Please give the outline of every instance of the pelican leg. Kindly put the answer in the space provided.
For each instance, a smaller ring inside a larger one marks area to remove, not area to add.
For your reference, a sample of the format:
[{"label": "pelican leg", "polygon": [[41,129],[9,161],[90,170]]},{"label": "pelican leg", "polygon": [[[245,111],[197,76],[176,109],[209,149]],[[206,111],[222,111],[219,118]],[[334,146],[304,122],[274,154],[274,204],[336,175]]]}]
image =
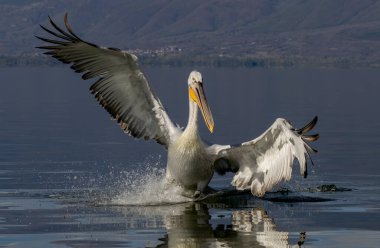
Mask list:
[{"label": "pelican leg", "polygon": [[218,192],[218,191],[208,186],[206,186],[206,188],[202,191],[198,190],[197,189],[194,193],[192,197],[196,200],[199,199],[206,197],[208,195],[214,194]]},{"label": "pelican leg", "polygon": [[208,194],[210,190],[208,189],[211,189],[208,185],[210,181],[211,180],[207,180],[203,181],[199,181],[197,184],[197,189],[194,193],[193,198],[197,198],[205,196],[205,194]]}]

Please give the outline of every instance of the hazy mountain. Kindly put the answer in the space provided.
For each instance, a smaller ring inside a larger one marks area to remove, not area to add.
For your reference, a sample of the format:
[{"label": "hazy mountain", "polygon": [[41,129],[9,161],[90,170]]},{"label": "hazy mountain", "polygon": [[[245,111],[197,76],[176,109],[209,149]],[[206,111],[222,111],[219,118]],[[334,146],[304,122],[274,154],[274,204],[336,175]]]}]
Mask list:
[{"label": "hazy mountain", "polygon": [[68,12],[71,25],[76,32],[85,39],[101,45],[117,47],[124,49],[148,49],[161,51],[166,54],[177,56],[189,56],[201,58],[213,57],[266,58],[265,59],[314,62],[312,60],[334,61],[341,63],[350,63],[380,65],[380,1],[372,0],[223,0],[193,0],[189,1],[173,0],[111,0],[34,0],[0,0],[0,53],[7,55],[39,52],[33,47],[40,44],[32,35],[47,35],[39,28],[39,24],[49,26],[47,16],[50,15],[57,23],[62,24],[64,12]]}]

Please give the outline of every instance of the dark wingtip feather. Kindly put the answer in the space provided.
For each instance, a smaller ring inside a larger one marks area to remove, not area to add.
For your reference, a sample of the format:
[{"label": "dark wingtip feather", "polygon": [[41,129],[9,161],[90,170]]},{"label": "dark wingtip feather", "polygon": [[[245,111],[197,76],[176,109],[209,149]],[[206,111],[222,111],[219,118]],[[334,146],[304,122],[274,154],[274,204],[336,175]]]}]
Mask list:
[{"label": "dark wingtip feather", "polygon": [[42,40],[43,42],[44,40],[42,39],[45,39],[39,36],[35,35],[34,34],[35,38]]},{"label": "dark wingtip feather", "polygon": [[301,135],[301,137],[304,141],[308,141],[312,142],[318,140],[320,136],[318,135],[320,134],[316,134],[312,135]]},{"label": "dark wingtip feather", "polygon": [[68,39],[72,40],[76,40],[76,37],[71,35],[63,30],[56,24],[55,23],[51,18],[52,17],[48,16],[49,17],[49,21],[52,26],[59,32],[63,35],[67,37]]},{"label": "dark wingtip feather", "polygon": [[120,52],[121,50],[122,49],[111,47],[107,47],[107,49],[114,51]]},{"label": "dark wingtip feather", "polygon": [[70,41],[70,38],[69,38],[65,36],[52,31],[53,30],[51,30],[47,28],[42,25],[40,25],[41,28],[47,32],[57,37],[65,40]]},{"label": "dark wingtip feather", "polygon": [[304,145],[307,151],[311,153],[317,153],[319,152],[315,149],[314,149],[308,145],[308,144],[304,142]]},{"label": "dark wingtip feather", "polygon": [[34,48],[40,49],[49,50],[53,49],[49,46],[38,46]]},{"label": "dark wingtip feather", "polygon": [[311,121],[306,125],[302,128],[295,131],[299,134],[305,134],[311,130],[313,129],[316,124],[318,120],[318,116],[315,116],[312,121]]},{"label": "dark wingtip feather", "polygon": [[61,41],[55,40],[53,40],[45,38],[38,36],[35,37],[45,42],[59,45],[67,45],[68,42]]},{"label": "dark wingtip feather", "polygon": [[65,26],[69,33],[77,39],[81,41],[82,41],[73,31],[70,25],[69,26],[68,18],[68,14],[67,11],[64,15],[64,22]]},{"label": "dark wingtip feather", "polygon": [[[303,174],[303,177],[306,178],[307,178],[308,174],[307,165],[308,167],[306,158],[305,156],[305,170]],[[311,159],[309,155],[310,161]]]}]

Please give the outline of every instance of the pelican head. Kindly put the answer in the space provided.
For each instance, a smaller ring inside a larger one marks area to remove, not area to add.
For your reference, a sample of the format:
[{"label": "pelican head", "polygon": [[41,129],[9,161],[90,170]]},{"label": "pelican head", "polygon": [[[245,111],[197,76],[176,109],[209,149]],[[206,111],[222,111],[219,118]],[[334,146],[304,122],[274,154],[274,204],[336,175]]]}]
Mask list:
[{"label": "pelican head", "polygon": [[197,71],[192,71],[190,74],[188,79],[189,93],[190,98],[189,101],[193,101],[197,104],[201,111],[207,127],[210,131],[212,133],[213,133],[214,127],[214,123],[211,111],[208,105],[205,94],[203,88],[203,81],[201,73]]}]

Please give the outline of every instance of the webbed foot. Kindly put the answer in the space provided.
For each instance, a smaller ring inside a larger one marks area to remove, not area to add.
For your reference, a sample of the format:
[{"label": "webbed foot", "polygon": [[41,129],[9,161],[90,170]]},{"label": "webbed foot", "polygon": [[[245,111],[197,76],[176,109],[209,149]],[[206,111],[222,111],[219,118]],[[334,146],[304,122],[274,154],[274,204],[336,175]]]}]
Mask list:
[{"label": "webbed foot", "polygon": [[198,190],[196,190],[193,195],[193,199],[195,200],[199,200],[204,198],[204,196],[205,198],[207,194],[205,194],[202,192]]}]

